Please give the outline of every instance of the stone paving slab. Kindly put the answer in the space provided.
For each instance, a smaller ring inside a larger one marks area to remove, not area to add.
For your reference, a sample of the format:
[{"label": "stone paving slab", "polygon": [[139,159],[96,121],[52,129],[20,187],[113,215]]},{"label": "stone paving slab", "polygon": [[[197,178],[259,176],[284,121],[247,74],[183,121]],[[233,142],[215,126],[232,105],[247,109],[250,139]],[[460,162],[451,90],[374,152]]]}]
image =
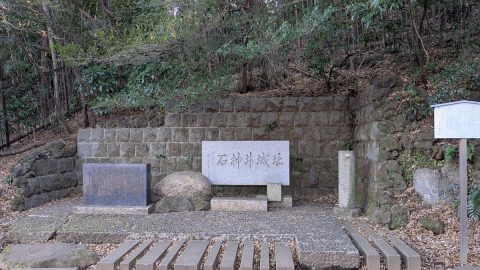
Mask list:
[{"label": "stone paving slab", "polygon": [[138,245],[140,241],[138,240],[128,240],[120,245],[114,252],[105,257],[97,263],[97,270],[115,270],[115,269],[119,264],[123,257]]},{"label": "stone paving slab", "polygon": [[403,242],[399,237],[395,235],[390,234],[386,236],[387,238],[393,246],[398,252],[402,258],[402,260],[407,270],[412,270],[421,269],[421,259],[419,254]]},{"label": "stone paving slab", "polygon": [[204,240],[191,240],[188,244],[184,251],[177,260],[174,266],[174,270],[196,270],[200,269],[201,260],[206,252],[209,242]]},{"label": "stone paving slab", "polygon": [[14,268],[11,270],[77,270],[80,268]]},{"label": "stone paving slab", "polygon": [[354,228],[351,224],[346,224],[345,227],[348,232],[365,260],[367,269],[380,269],[380,255],[374,247],[356,230]]},{"label": "stone paving slab", "polygon": [[237,257],[237,253],[239,245],[239,241],[232,241],[226,243],[226,247],[224,252],[222,258],[220,265],[220,270],[234,270],[236,257]]},{"label": "stone paving slab", "polygon": [[[119,215],[100,215],[96,216],[76,214],[70,215],[67,222],[56,231],[56,240],[66,242],[100,243],[113,242],[122,243],[126,238],[137,239],[153,237],[160,239],[207,239],[242,240],[292,240],[296,242],[300,263],[310,267],[323,268],[337,266],[348,268],[360,267],[360,256],[358,251],[337,221],[331,207],[316,205],[304,205],[291,208],[280,208],[267,212],[185,212],[153,214],[147,216]],[[30,220],[27,227],[35,227],[35,220]]]},{"label": "stone paving slab", "polygon": [[213,245],[210,250],[205,261],[204,266],[204,270],[212,270],[216,269],[218,263],[218,259],[221,248],[223,241],[219,240],[217,240]]},{"label": "stone paving slab", "polygon": [[244,243],[242,255],[239,270],[249,270],[253,269],[254,253],[255,249],[254,251],[255,246],[253,241],[245,241]]},{"label": "stone paving slab", "polygon": [[173,247],[169,250],[167,254],[161,261],[158,265],[158,268],[161,270],[167,270],[172,268],[173,263],[177,257],[180,250],[184,245],[185,244],[185,240],[180,240],[175,243]]},{"label": "stone paving slab", "polygon": [[68,221],[68,216],[63,214],[53,216],[45,215],[35,215],[27,216],[17,219],[10,225],[7,233],[7,237],[11,242],[16,243],[46,242],[54,237],[57,230]]},{"label": "stone paving slab", "polygon": [[144,255],[149,246],[153,243],[153,240],[146,240],[139,246],[128,255],[120,264],[120,270],[128,270],[132,269],[135,263],[140,257]]},{"label": "stone paving slab", "polygon": [[294,264],[293,257],[291,251],[289,247],[283,243],[275,243],[275,262],[276,270],[294,270]]},{"label": "stone paving slab", "polygon": [[269,243],[267,242],[263,242],[261,243],[260,258],[260,270],[269,270]]},{"label": "stone paving slab", "polygon": [[166,252],[171,243],[171,241],[165,240],[161,241],[152,247],[143,257],[138,260],[136,266],[136,270],[154,270],[154,268],[155,262],[159,260]]},{"label": "stone paving slab", "polygon": [[373,231],[367,223],[362,222],[358,222],[358,226],[364,231],[373,242],[383,255],[387,263],[387,268],[390,270],[401,270],[401,258],[399,253],[383,239],[380,235]]}]

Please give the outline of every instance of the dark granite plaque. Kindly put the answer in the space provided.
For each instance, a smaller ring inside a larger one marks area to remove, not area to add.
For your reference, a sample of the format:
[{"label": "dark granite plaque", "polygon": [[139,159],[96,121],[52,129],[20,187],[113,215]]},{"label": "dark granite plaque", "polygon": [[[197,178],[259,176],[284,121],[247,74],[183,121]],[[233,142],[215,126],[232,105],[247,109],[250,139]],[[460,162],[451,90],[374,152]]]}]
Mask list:
[{"label": "dark granite plaque", "polygon": [[150,185],[151,177],[149,164],[83,164],[83,205],[105,205],[128,206],[147,206],[150,201]]}]

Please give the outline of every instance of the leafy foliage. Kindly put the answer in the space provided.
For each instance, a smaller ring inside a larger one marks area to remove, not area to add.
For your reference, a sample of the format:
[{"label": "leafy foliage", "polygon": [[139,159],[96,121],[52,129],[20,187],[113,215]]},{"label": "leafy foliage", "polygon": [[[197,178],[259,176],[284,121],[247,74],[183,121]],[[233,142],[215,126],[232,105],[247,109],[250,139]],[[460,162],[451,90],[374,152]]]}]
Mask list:
[{"label": "leafy foliage", "polygon": [[456,158],[458,154],[458,147],[451,145],[447,145],[445,148],[444,155],[445,161],[450,162],[454,160],[454,158]]},{"label": "leafy foliage", "polygon": [[[459,4],[448,1],[378,0],[344,1],[323,0],[319,1],[261,1],[239,0],[224,1],[206,0],[193,1],[181,0],[65,0],[33,1],[7,0],[0,3],[0,50],[2,90],[9,101],[9,115],[16,115],[16,121],[26,126],[34,126],[38,115],[45,117],[50,113],[39,100],[47,104],[52,97],[52,56],[45,39],[50,34],[61,62],[76,74],[75,93],[68,97],[66,113],[72,115],[80,102],[99,113],[108,113],[119,108],[163,108],[171,106],[183,106],[197,99],[219,95],[233,91],[245,92],[260,88],[273,88],[281,86],[293,64],[301,73],[327,83],[328,90],[335,90],[335,69],[345,69],[349,59],[351,70],[361,65],[352,60],[354,55],[363,55],[371,49],[394,53],[400,51],[413,55],[420,65],[434,76],[428,83],[438,90],[429,102],[441,102],[463,98],[480,85],[478,61],[462,58],[457,66],[439,69],[435,59],[428,60],[428,51],[434,40],[441,40],[441,45],[457,52],[478,34],[476,17],[469,13],[462,14]],[[436,17],[421,16],[435,7],[448,19],[445,23]],[[453,43],[435,36],[437,32],[456,37]],[[406,92],[413,101],[417,99],[413,86]],[[469,8],[475,12],[478,8],[476,2],[469,1]],[[54,32],[49,34],[45,26],[50,26]],[[345,61],[337,61],[345,55]]]},{"label": "leafy foliage", "polygon": [[476,60],[466,60],[454,66],[447,67],[440,72],[432,76],[431,83],[437,87],[438,89],[429,104],[435,104],[454,101],[458,100],[467,99],[471,91],[478,88],[480,85],[479,72],[480,74],[480,63]]},{"label": "leafy foliage", "polygon": [[471,188],[468,197],[467,212],[469,217],[476,221],[480,220],[480,189],[477,187],[473,188]]}]

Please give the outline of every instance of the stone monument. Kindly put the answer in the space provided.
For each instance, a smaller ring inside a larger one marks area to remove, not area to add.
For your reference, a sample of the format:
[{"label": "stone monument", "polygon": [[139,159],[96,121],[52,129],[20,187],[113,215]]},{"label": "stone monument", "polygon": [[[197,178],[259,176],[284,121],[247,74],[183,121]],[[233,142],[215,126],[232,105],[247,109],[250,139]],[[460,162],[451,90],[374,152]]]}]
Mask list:
[{"label": "stone monument", "polygon": [[153,206],[149,206],[150,200],[150,164],[100,164],[83,164],[83,206],[76,207],[76,211],[82,213],[102,214],[106,213],[113,214],[148,214]]},{"label": "stone monument", "polygon": [[282,207],[286,205],[291,207],[291,196],[282,196],[281,189],[282,185],[289,185],[289,178],[290,174],[289,163],[289,141],[202,141],[202,174],[206,176],[213,185],[267,185],[267,196],[257,196],[257,198],[216,198],[212,199],[212,210],[223,211],[266,211],[268,201],[275,202],[278,207]]},{"label": "stone monument", "polygon": [[358,217],[359,213],[359,209],[355,206],[355,155],[354,151],[339,151],[338,154],[338,207],[333,208],[336,213],[345,216],[354,217]]}]

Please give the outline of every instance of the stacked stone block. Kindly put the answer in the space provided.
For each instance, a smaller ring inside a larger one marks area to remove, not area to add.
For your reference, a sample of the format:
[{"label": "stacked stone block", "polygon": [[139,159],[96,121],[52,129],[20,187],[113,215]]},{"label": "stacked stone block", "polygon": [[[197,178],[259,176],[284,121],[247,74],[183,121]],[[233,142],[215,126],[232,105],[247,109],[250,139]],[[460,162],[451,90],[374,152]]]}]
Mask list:
[{"label": "stacked stone block", "polygon": [[405,190],[407,186],[398,158],[402,151],[409,147],[408,134],[406,128],[408,124],[399,99],[395,97],[401,89],[397,78],[387,78],[383,79],[373,79],[369,88],[358,94],[353,103],[352,108],[356,113],[354,121],[355,130],[354,135],[354,149],[357,157],[356,168],[356,188],[357,202],[375,222],[385,224],[392,222],[395,203],[395,197]]},{"label": "stacked stone block", "polygon": [[[80,129],[78,135],[78,155],[82,162],[141,163],[150,163],[152,167],[152,185],[156,183],[168,173],[190,169],[201,172],[201,141],[206,140],[289,140],[291,157],[291,185],[286,191],[301,196],[313,196],[337,189],[337,151],[345,149],[345,145],[351,143],[353,136],[352,115],[349,110],[349,97],[340,96],[336,97],[293,97],[271,98],[237,98],[214,100],[195,104],[184,111],[168,113],[165,117],[165,126],[157,128],[130,129],[126,128],[108,129]],[[216,187],[216,192],[258,192],[258,187]]]},{"label": "stacked stone block", "polygon": [[75,159],[76,150],[75,145],[71,146],[67,145],[62,141],[55,141],[38,150],[22,159],[18,165],[13,170],[9,177],[8,177],[17,188],[16,194],[12,202],[12,210],[25,210],[45,203],[57,199],[62,198],[70,194],[76,190],[78,185],[78,179],[76,171],[76,157]]}]

